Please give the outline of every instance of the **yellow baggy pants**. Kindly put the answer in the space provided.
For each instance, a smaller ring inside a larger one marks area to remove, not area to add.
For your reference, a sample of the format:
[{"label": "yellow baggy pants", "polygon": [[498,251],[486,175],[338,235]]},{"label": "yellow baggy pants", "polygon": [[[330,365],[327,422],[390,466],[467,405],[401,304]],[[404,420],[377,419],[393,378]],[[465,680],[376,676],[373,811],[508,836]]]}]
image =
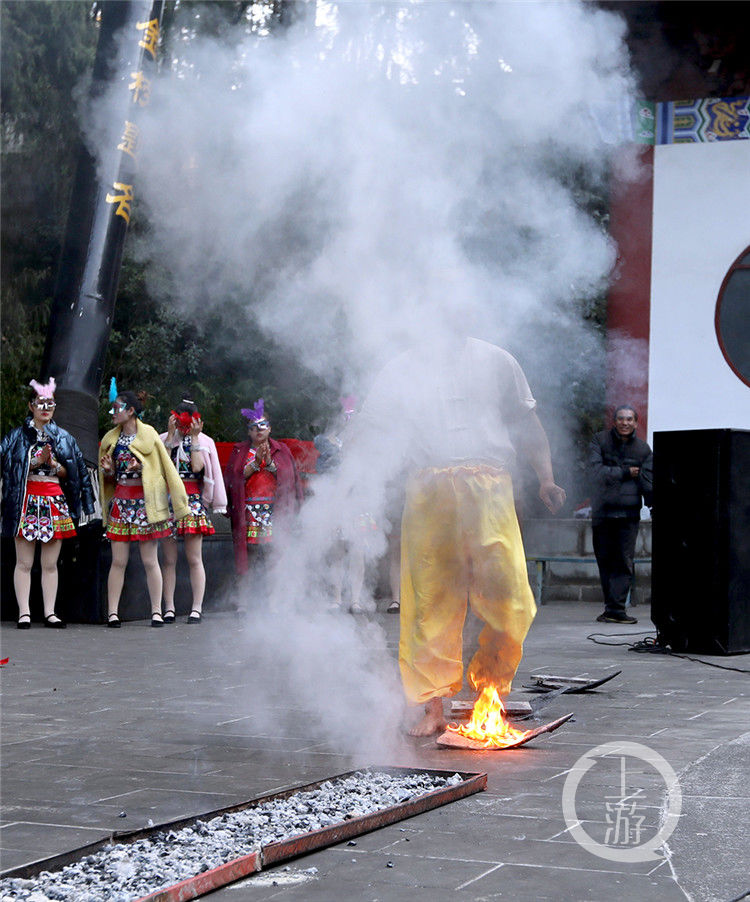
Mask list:
[{"label": "yellow baggy pants", "polygon": [[479,688],[491,681],[502,695],[508,692],[522,655],[522,645],[537,609],[529,584],[524,551],[514,507],[511,478],[506,471],[484,466],[460,466],[421,470],[408,484],[402,524],[400,636],[399,661],[406,697],[412,704],[455,694],[462,686],[462,635],[468,600],[475,614],[485,623],[479,637],[479,646],[468,667]]}]

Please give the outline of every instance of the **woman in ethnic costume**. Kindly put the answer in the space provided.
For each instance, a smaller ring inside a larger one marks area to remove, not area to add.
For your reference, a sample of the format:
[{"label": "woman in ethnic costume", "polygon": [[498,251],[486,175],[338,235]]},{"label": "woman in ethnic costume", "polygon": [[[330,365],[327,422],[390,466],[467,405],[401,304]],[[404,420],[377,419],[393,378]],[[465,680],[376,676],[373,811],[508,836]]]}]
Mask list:
[{"label": "woman in ethnic costume", "polygon": [[244,573],[248,568],[248,548],[256,557],[259,549],[270,544],[279,523],[298,511],[303,497],[303,488],[296,463],[288,446],[271,438],[271,425],[265,414],[263,399],[259,399],[252,409],[242,409],[242,414],[248,421],[248,440],[235,445],[225,471],[225,482],[228,499],[228,512],[231,519],[237,572]]},{"label": "woman in ethnic costume", "polygon": [[41,543],[41,579],[45,627],[61,629],[66,626],[54,611],[58,585],[57,563],[63,539],[75,536],[74,517],[77,521],[83,509],[90,516],[94,511],[94,498],[90,478],[81,452],[73,436],[53,422],[55,381],[52,377],[45,385],[31,380],[32,395],[29,405],[30,413],[23,426],[15,428],[3,439],[0,451],[3,482],[2,536],[15,538],[16,562],[14,573],[14,587],[19,610],[18,629],[29,629],[31,624],[29,600],[32,568],[37,542]]},{"label": "woman in ethnic costume", "polygon": [[162,576],[158,561],[158,539],[171,537],[173,526],[170,510],[170,499],[175,518],[181,519],[189,515],[186,491],[156,430],[140,421],[138,417],[143,409],[142,402],[134,392],[124,391],[116,395],[111,411],[114,427],[102,438],[99,454],[99,468],[102,506],[107,536],[112,544],[112,561],[108,578],[108,627],[121,627],[118,610],[131,543],[137,542],[146,574],[151,607],[151,627],[161,627],[164,623],[161,611]]},{"label": "woman in ethnic costume", "polygon": [[177,536],[183,537],[192,591],[192,605],[187,624],[200,624],[202,617],[202,607],[206,580],[202,557],[202,536],[214,534],[215,530],[207,514],[208,507],[219,513],[226,513],[227,500],[217,452],[214,441],[203,432],[203,423],[196,405],[192,400],[184,399],[171,414],[168,423],[168,431],[160,436],[168,451],[187,492],[189,511],[188,517],[176,521],[173,536],[165,539],[162,547],[164,560],[163,575],[164,623],[175,622],[174,597],[178,549]]}]

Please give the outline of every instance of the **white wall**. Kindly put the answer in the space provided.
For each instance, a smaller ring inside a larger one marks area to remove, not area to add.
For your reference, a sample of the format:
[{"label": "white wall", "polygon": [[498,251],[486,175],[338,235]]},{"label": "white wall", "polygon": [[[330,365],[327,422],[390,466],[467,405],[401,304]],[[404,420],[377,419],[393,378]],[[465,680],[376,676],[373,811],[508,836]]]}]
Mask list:
[{"label": "white wall", "polygon": [[649,439],[655,431],[706,428],[750,428],[750,388],[735,375],[723,357],[715,334],[714,317],[719,289],[729,267],[750,243],[750,139],[715,143],[662,145],[654,148],[654,199],[649,368]]}]

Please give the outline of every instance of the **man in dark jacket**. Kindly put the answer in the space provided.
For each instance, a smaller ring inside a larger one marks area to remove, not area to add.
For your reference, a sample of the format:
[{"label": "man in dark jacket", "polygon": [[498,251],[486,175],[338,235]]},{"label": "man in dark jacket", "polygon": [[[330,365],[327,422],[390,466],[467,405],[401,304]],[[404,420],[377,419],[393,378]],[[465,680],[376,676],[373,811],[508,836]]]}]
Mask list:
[{"label": "man in dark jacket", "polygon": [[653,457],[649,445],[635,435],[638,414],[630,405],[622,405],[615,410],[613,428],[596,434],[589,447],[589,466],[593,483],[592,521],[594,550],[598,565],[605,604],[605,611],[596,619],[600,622],[636,624],[637,619],[627,614],[625,606],[633,575],[635,547],[643,501],[650,507],[652,499]]}]

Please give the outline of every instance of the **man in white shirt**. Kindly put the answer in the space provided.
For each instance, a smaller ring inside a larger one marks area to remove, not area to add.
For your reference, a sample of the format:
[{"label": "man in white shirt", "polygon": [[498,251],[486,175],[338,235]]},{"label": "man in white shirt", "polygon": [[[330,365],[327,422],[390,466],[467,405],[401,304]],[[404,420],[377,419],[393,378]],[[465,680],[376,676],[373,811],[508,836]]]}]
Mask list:
[{"label": "man in white shirt", "polygon": [[491,682],[502,696],[508,692],[522,655],[522,645],[536,610],[529,583],[509,470],[517,453],[522,454],[538,475],[540,497],[551,512],[561,509],[566,492],[554,482],[548,439],[535,412],[536,403],[518,362],[503,349],[478,339],[469,338],[404,353],[390,362],[377,377],[360,415],[363,425],[392,424],[386,433],[397,437],[401,462],[410,472],[402,523],[400,668],[406,697],[412,704],[425,704],[424,716],[410,732],[420,737],[445,729],[442,699],[458,693],[462,684],[462,631],[468,603],[485,624],[479,638],[479,647],[468,667],[470,681],[478,691]]}]

